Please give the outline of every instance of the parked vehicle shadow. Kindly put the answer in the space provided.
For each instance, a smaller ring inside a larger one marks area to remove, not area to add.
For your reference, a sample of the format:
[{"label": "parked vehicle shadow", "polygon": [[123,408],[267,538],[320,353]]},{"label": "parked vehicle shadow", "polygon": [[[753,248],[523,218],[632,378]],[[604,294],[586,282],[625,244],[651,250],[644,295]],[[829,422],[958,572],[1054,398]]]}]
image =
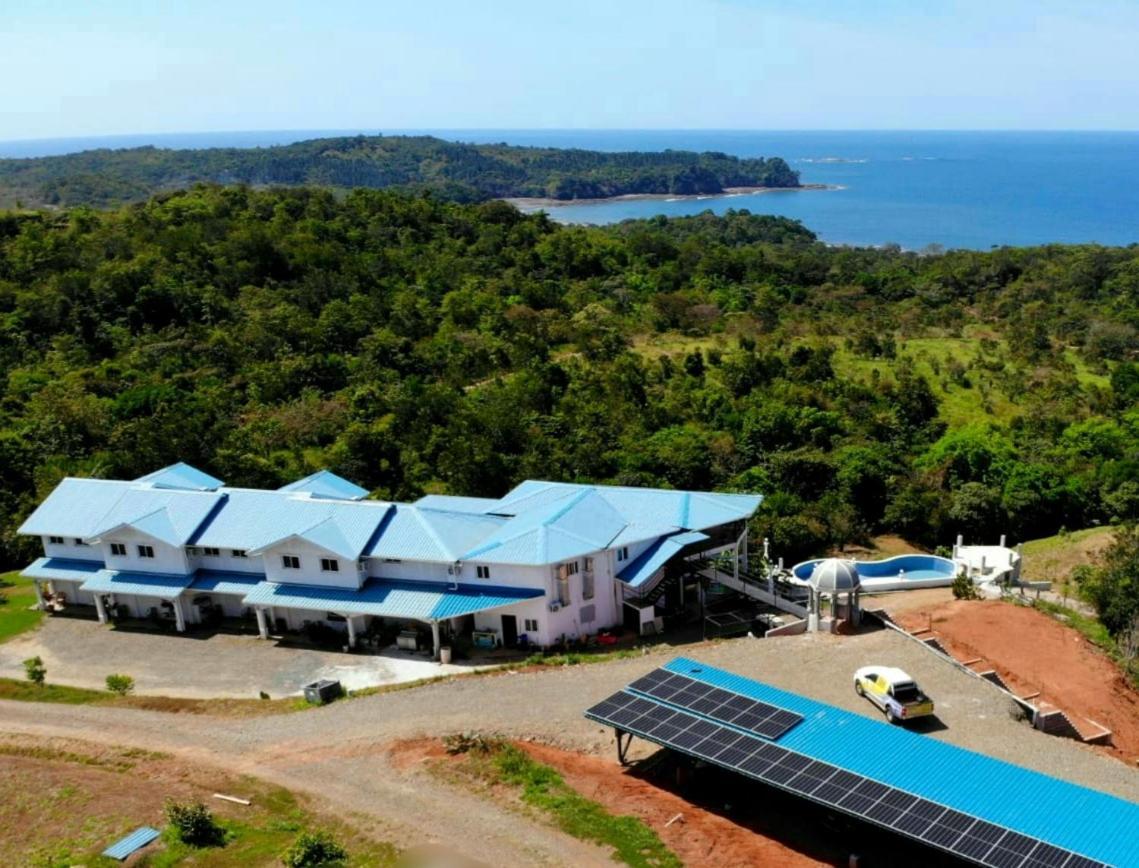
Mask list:
[{"label": "parked vehicle shadow", "polygon": [[932,714],[909,721],[905,723],[905,728],[911,731],[922,734],[928,734],[936,732],[946,731],[949,727],[942,722],[936,714]]}]

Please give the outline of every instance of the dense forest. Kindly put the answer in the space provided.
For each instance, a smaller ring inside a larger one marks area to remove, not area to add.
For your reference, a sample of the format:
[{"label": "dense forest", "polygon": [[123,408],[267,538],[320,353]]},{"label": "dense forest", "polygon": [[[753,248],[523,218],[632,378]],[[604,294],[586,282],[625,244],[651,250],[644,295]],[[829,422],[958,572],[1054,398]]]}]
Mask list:
[{"label": "dense forest", "polygon": [[0,207],[61,207],[83,205],[102,207],[142,200],[153,194],[197,182],[242,183],[253,185],[307,185],[337,188],[397,188],[416,192],[428,190],[443,198],[467,202],[506,197],[547,197],[561,200],[655,193],[689,194],[721,192],[729,186],[798,187],[800,177],[780,158],[743,159],[716,152],[601,152],[588,150],[463,144],[426,136],[359,136],[310,140],[271,148],[159,149],[152,147],[95,150],[62,156],[0,160]]},{"label": "dense forest", "polygon": [[630,222],[612,227],[566,227],[498,201],[464,204],[385,191],[200,187],[114,210],[0,214],[0,560],[20,566],[37,548],[14,534],[19,522],[64,474],[129,478],[182,459],[236,485],[274,487],[325,466],[370,488],[377,497],[407,499],[432,491],[496,497],[525,477],[761,492],[767,496],[754,527],[788,560],[887,530],[930,545],[1009,534],[1014,540],[1139,515],[1139,247],[1058,246],[920,255],[898,249],[829,248],[797,222],[742,213]]}]

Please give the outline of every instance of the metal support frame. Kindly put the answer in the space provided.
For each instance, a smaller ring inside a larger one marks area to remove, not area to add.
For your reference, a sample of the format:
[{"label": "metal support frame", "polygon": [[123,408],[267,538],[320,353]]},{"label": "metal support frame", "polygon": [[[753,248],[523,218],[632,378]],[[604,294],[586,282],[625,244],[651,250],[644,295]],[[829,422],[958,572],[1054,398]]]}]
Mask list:
[{"label": "metal support frame", "polygon": [[616,739],[618,759],[621,765],[624,766],[630,765],[627,759],[627,752],[632,739],[632,733],[624,731],[618,728],[614,728]]}]

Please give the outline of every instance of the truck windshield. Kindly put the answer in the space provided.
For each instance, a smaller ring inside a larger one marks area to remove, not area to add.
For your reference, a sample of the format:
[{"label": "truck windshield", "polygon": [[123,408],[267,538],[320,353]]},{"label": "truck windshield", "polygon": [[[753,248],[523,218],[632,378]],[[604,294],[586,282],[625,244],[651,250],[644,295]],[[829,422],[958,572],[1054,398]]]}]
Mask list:
[{"label": "truck windshield", "polygon": [[913,683],[902,683],[894,687],[893,691],[893,695],[896,700],[903,703],[916,701],[920,699],[921,695],[917,685]]}]

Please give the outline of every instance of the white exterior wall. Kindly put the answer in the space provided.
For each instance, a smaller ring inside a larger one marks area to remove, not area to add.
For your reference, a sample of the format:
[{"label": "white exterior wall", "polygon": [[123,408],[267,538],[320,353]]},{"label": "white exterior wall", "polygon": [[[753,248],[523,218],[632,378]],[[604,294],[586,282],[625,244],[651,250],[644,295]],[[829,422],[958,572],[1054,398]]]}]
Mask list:
[{"label": "white exterior wall", "polygon": [[[184,548],[168,545],[151,537],[129,528],[124,528],[102,539],[98,548],[106,566],[113,570],[186,575],[192,572]],[[126,547],[126,556],[111,556],[109,547],[112,542],[123,543]],[[139,558],[137,545],[150,545],[154,551],[155,558]]]},{"label": "white exterior wall", "polygon": [[260,556],[233,557],[231,548],[220,548],[218,556],[205,556],[201,547],[196,547],[197,554],[188,556],[191,570],[203,569],[232,572],[247,573],[260,575],[263,571],[264,564]]},{"label": "white exterior wall", "polygon": [[[268,581],[281,583],[357,589],[362,585],[367,574],[357,572],[356,561],[339,558],[334,554],[304,541],[293,539],[265,550],[262,556],[265,577]],[[321,570],[321,557],[339,560],[339,572],[325,572]],[[300,569],[285,569],[281,557],[285,555],[292,555],[300,558]]]},{"label": "white exterior wall", "polygon": [[45,556],[49,557],[76,560],[93,561],[103,561],[103,550],[97,545],[77,545],[74,537],[63,537],[64,542],[60,544],[50,542],[50,536],[42,536],[42,540]]}]

